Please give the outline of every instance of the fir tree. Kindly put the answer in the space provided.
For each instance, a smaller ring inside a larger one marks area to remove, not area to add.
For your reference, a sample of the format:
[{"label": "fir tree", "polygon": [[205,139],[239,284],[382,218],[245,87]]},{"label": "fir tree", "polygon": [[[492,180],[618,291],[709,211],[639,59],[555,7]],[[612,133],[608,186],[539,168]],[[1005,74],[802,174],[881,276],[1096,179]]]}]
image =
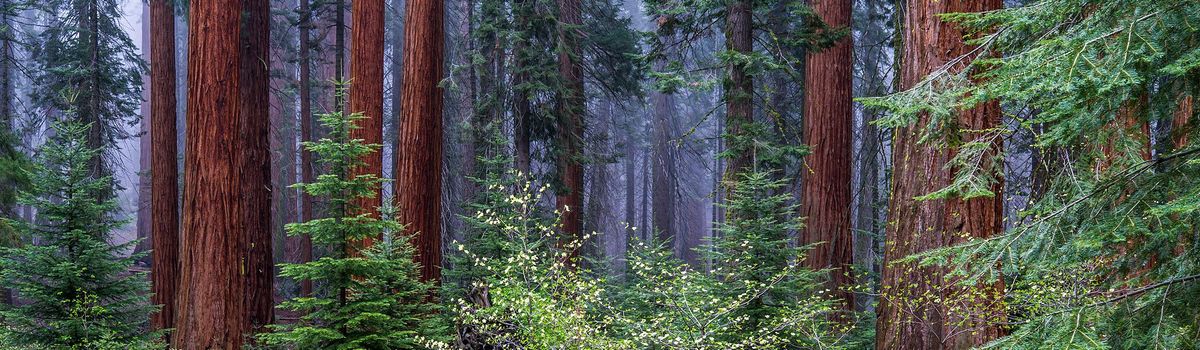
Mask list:
[{"label": "fir tree", "polygon": [[33,76],[35,88],[34,101],[37,105],[63,111],[74,111],[74,118],[92,126],[85,139],[88,147],[104,149],[92,161],[93,176],[98,177],[112,173],[104,161],[107,150],[115,146],[116,141],[130,136],[123,124],[132,124],[137,121],[142,89],[141,71],[145,68],[136,47],[119,22],[122,17],[121,2],[116,0],[49,0],[34,4],[50,24],[33,39],[36,44],[31,49],[31,56],[40,69]]},{"label": "fir tree", "polygon": [[144,274],[127,272],[141,254],[126,255],[137,242],[112,245],[113,231],[127,223],[113,218],[118,204],[113,200],[99,200],[111,187],[112,177],[92,178],[88,164],[101,150],[88,147],[84,139],[91,125],[75,123],[54,125],[56,136],[41,150],[38,164],[32,170],[32,190],[21,194],[21,202],[37,209],[42,219],[37,223],[24,223],[19,226],[36,244],[4,250],[2,278],[4,285],[14,287],[24,302],[0,312],[7,326],[4,335],[13,344],[50,349],[147,349],[156,335],[145,332],[150,313],[155,309],[148,302],[149,285]]},{"label": "fir tree", "polygon": [[[299,324],[274,326],[275,332],[261,335],[264,344],[309,349],[404,349],[421,348],[437,338],[440,330],[434,316],[437,307],[429,301],[432,285],[420,281],[420,266],[413,260],[415,252],[407,236],[401,235],[402,226],[397,221],[376,218],[355,206],[355,199],[373,196],[384,181],[372,174],[349,177],[350,169],[362,165],[363,156],[378,151],[380,146],[348,138],[358,115],[346,117],[339,112],[320,116],[320,122],[331,131],[327,138],[303,144],[306,149],[318,155],[319,161],[331,170],[312,183],[303,183],[293,186],[314,197],[322,198],[329,204],[330,212],[325,218],[287,225],[288,234],[309,236],[315,244],[330,247],[328,255],[311,262],[281,265],[281,276],[298,280],[311,280],[318,287],[313,296],[293,298],[281,304],[279,308],[305,313]],[[371,246],[350,254],[350,243],[382,237]]]}]

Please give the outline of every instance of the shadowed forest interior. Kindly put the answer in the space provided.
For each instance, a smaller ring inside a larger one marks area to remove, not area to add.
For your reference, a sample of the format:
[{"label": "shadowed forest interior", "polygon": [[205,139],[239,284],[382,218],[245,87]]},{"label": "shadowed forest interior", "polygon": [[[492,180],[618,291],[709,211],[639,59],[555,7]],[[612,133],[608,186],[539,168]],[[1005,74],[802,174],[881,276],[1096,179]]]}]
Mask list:
[{"label": "shadowed forest interior", "polygon": [[1200,349],[1200,148],[1193,145],[1200,87],[1200,2],[1186,0],[0,0],[0,349],[698,349]]}]

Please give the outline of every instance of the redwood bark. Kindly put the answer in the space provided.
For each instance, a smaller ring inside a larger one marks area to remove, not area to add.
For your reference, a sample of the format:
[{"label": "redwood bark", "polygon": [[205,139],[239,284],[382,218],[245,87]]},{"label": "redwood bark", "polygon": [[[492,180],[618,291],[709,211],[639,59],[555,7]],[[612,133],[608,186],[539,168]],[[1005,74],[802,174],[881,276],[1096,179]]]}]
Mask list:
[{"label": "redwood bark", "polygon": [[[532,106],[527,89],[514,89],[513,98],[514,130],[514,142],[515,164],[518,171],[526,176],[530,176],[531,166],[530,152],[531,148],[531,131],[530,118],[532,114]],[[529,36],[518,36],[514,43],[513,56],[515,64],[512,86],[517,87],[530,81],[529,73],[525,71],[529,63],[525,53],[529,46]],[[534,14],[530,6],[531,0],[515,0],[513,5],[514,19],[518,30],[529,30],[529,17]]]},{"label": "redwood bark", "polygon": [[[726,148],[734,153],[727,161],[723,177],[727,193],[733,184],[737,182],[740,175],[752,167],[751,151],[744,145],[731,144],[730,139],[743,136],[744,128],[753,121],[753,79],[746,71],[745,67],[731,62],[728,67],[729,78],[725,88],[726,115],[724,135]],[[752,3],[748,0],[736,0],[730,2],[727,10],[726,43],[729,50],[741,55],[749,55],[753,49]]]},{"label": "redwood bark", "polygon": [[[383,145],[383,95],[384,27],[384,0],[357,0],[352,3],[352,16],[351,39],[353,44],[351,48],[350,68],[349,109],[351,114],[360,113],[362,118],[355,121],[356,128],[352,129],[350,133],[351,139],[361,139],[367,144]],[[381,149],[364,156],[362,166],[352,167],[350,174],[351,178],[363,175],[382,176],[383,155]],[[379,218],[379,209],[382,205],[382,189],[376,186],[373,197],[355,199],[351,204],[363,213],[368,213],[374,218]],[[373,243],[373,238],[366,238],[360,243],[352,242],[351,247],[366,248]]]},{"label": "redwood bark", "polygon": [[242,0],[242,16],[240,36],[239,68],[240,108],[239,118],[243,157],[240,169],[243,200],[246,207],[241,214],[246,215],[244,233],[246,291],[244,295],[248,314],[247,325],[252,332],[260,331],[273,320],[274,301],[273,275],[274,271],[271,226],[271,191],[270,123],[269,102],[270,80],[268,68],[270,60],[269,39],[270,0]]},{"label": "redwood bark", "polygon": [[[893,189],[889,207],[886,249],[876,337],[876,349],[964,349],[983,344],[1000,336],[1002,331],[998,324],[1003,323],[1002,283],[967,288],[955,285],[958,281],[945,277],[949,270],[942,267],[920,267],[915,264],[893,262],[910,255],[963,242],[971,238],[984,238],[1003,231],[1002,183],[995,183],[991,188],[998,196],[987,198],[916,201],[914,197],[924,195],[949,185],[954,170],[944,168],[955,150],[934,147],[919,141],[930,120],[929,115],[922,115],[915,124],[895,130],[893,159],[894,167]],[[971,1],[907,2],[905,10],[903,65],[900,76],[902,88],[912,88],[932,72],[973,49],[963,42],[963,33],[959,26],[942,21],[938,15],[945,13],[977,12],[998,9],[1004,6],[1000,0]],[[957,120],[964,130],[977,130],[995,127],[1000,123],[1000,106],[993,101],[960,113]],[[963,136],[969,141],[980,136],[969,133]],[[998,152],[1000,144],[994,144],[989,152]]]},{"label": "redwood bark", "polygon": [[417,262],[421,264],[421,277],[423,281],[440,281],[441,249],[440,215],[441,203],[442,116],[443,92],[438,85],[443,76],[444,44],[444,5],[442,1],[409,0],[405,5],[404,81],[402,87],[402,118],[396,172],[395,191],[399,221],[406,225],[405,232],[413,237]]},{"label": "redwood bark", "polygon": [[[560,185],[556,199],[556,205],[561,214],[562,240],[573,241],[581,237],[581,221],[583,186],[583,177],[580,148],[583,132],[583,115],[585,107],[582,67],[580,63],[579,28],[582,24],[580,0],[558,0],[560,25],[558,29],[559,42],[558,65],[563,84],[556,107],[558,119],[557,131],[558,151],[557,159]],[[571,257],[577,256],[579,252],[576,250],[569,253]]]},{"label": "redwood bark", "polygon": [[242,172],[244,145],[239,136],[241,120],[239,94],[241,90],[239,45],[241,37],[241,23],[242,2],[237,0],[190,1],[189,55],[185,174],[182,235],[181,240],[180,279],[173,346],[182,349],[241,349],[250,313],[244,297],[248,291],[243,273],[246,250],[245,213],[250,207],[243,197]]},{"label": "redwood bark", "polygon": [[[801,213],[807,223],[800,235],[801,245],[816,244],[806,255],[805,264],[814,270],[829,269],[830,277],[828,287],[840,301],[838,306],[845,311],[853,311],[854,295],[849,289],[853,283],[850,275],[853,263],[853,234],[851,230],[851,177],[853,110],[853,39],[848,35],[831,47],[818,51],[808,51],[805,72],[803,135],[813,152],[804,159]],[[812,0],[811,5],[816,14],[831,28],[848,28],[851,24],[851,0]]]},{"label": "redwood bark", "polygon": [[[301,143],[314,141],[312,133],[313,115],[312,105],[311,50],[311,42],[312,38],[310,32],[312,25],[313,14],[309,4],[311,0],[299,0],[299,34],[300,38],[299,67],[300,114],[299,118]],[[301,183],[310,184],[315,181],[312,154],[306,147],[301,147]],[[301,222],[307,222],[313,220],[315,202],[314,198],[305,191],[301,191]],[[312,244],[311,237],[303,234],[300,238],[300,258],[298,263],[306,263],[312,261]],[[305,279],[300,282],[302,296],[312,296],[313,285],[311,280]]]},{"label": "redwood bark", "polygon": [[151,42],[150,47],[150,85],[151,163],[151,195],[152,279],[153,289],[152,304],[161,305],[160,311],[152,316],[152,327],[156,330],[174,328],[175,296],[179,282],[179,242],[177,142],[174,5],[171,0],[151,0],[150,5]]},{"label": "redwood bark", "polygon": [[1177,103],[1177,107],[1173,117],[1172,126],[1172,141],[1175,151],[1182,150],[1188,146],[1189,142],[1189,134],[1192,130],[1191,122],[1194,112],[1194,98],[1192,94],[1188,93],[1182,93]]}]

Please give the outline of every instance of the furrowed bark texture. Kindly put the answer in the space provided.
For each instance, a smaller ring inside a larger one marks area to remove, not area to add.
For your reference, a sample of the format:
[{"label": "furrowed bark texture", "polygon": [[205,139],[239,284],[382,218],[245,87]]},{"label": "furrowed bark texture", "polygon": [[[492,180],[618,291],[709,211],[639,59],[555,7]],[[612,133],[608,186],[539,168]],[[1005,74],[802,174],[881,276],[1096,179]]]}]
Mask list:
[{"label": "furrowed bark texture", "polygon": [[[558,124],[558,169],[561,185],[556,198],[556,205],[561,214],[562,240],[573,241],[581,237],[581,222],[583,187],[583,175],[580,151],[580,144],[583,135],[584,91],[582,67],[580,63],[579,28],[582,24],[580,0],[558,0],[560,26],[558,30],[560,45],[558,56],[558,66],[564,85],[561,90],[557,106]],[[570,253],[572,259],[580,253],[576,250]]]},{"label": "furrowed bark texture", "polygon": [[240,123],[243,163],[238,169],[241,173],[242,194],[245,208],[242,214],[246,216],[243,240],[247,240],[243,248],[246,252],[244,275],[247,290],[244,295],[248,314],[248,331],[259,332],[273,321],[274,300],[273,274],[274,270],[271,228],[271,183],[269,77],[269,35],[270,7],[269,0],[242,0],[242,12],[239,59]]},{"label": "furrowed bark texture", "polygon": [[[998,196],[965,200],[956,199],[918,201],[913,199],[948,186],[954,171],[944,167],[953,155],[954,149],[940,149],[919,142],[930,116],[922,115],[916,124],[896,129],[894,139],[894,174],[888,228],[876,340],[878,349],[965,349],[983,344],[1000,336],[1002,330],[997,325],[1003,322],[1002,283],[969,287],[958,286],[957,281],[944,277],[950,269],[938,267],[919,267],[915,264],[892,262],[910,255],[963,242],[968,239],[988,237],[1002,231],[1003,200]],[[900,77],[902,88],[912,88],[932,72],[954,59],[970,52],[974,48],[964,44],[960,27],[942,21],[937,15],[945,13],[976,12],[998,9],[1003,6],[1000,0],[977,1],[907,2],[905,12],[903,64]],[[1001,112],[997,103],[986,103],[974,109],[960,112],[958,118],[963,130],[980,130],[998,126]],[[981,134],[967,132],[964,139],[972,141]],[[988,153],[993,156],[1000,148],[997,140]],[[1002,182],[991,187],[996,194],[1002,193]]]},{"label": "furrowed bark texture", "polygon": [[421,277],[423,281],[439,281],[442,256],[440,224],[441,195],[442,121],[443,93],[438,84],[443,76],[444,45],[443,2],[430,0],[410,0],[405,3],[406,20],[405,25],[403,97],[399,157],[396,165],[397,177],[395,184],[398,216],[407,234],[415,235],[412,240],[417,252],[416,261],[421,264]]},{"label": "furrowed bark texture", "polygon": [[244,295],[248,292],[243,272],[245,253],[245,213],[249,208],[242,195],[243,142],[239,140],[241,115],[239,97],[241,80],[239,75],[242,2],[237,0],[190,1],[189,55],[185,174],[180,270],[180,280],[173,346],[182,349],[241,349],[249,313]]},{"label": "furrowed bark texture", "polygon": [[[351,39],[354,44],[351,48],[350,67],[349,110],[351,114],[360,113],[363,118],[356,121],[357,128],[353,129],[350,135],[352,139],[363,139],[364,143],[382,145],[383,141],[383,73],[384,47],[384,0],[357,0],[352,3],[352,18]],[[352,168],[350,174],[351,178],[362,175],[382,176],[383,153],[381,148],[363,158],[364,166]],[[357,199],[351,204],[363,212],[379,218],[379,209],[382,205],[382,189],[377,186],[373,197]],[[373,238],[366,238],[360,243],[351,243],[351,247],[363,248],[368,247],[373,243]]]},{"label": "furrowed bark texture", "polygon": [[171,0],[151,0],[150,5],[151,42],[150,47],[150,89],[151,159],[151,194],[152,280],[152,304],[162,305],[161,311],[152,315],[152,327],[156,330],[174,328],[175,296],[179,281],[178,269],[179,263],[178,171],[177,164],[176,90],[174,9]]},{"label": "furrowed bark texture", "polygon": [[[805,141],[813,151],[804,159],[801,213],[807,223],[800,236],[802,245],[817,244],[806,254],[806,265],[816,270],[830,269],[830,280],[827,285],[840,300],[840,309],[848,311],[854,307],[854,295],[849,289],[853,282],[850,275],[853,262],[853,236],[850,217],[852,200],[850,183],[851,177],[853,110],[853,42],[851,36],[847,35],[830,48],[818,51],[809,51],[806,61],[803,130]],[[848,28],[851,23],[851,0],[813,0],[811,6],[826,24],[833,28]]]}]

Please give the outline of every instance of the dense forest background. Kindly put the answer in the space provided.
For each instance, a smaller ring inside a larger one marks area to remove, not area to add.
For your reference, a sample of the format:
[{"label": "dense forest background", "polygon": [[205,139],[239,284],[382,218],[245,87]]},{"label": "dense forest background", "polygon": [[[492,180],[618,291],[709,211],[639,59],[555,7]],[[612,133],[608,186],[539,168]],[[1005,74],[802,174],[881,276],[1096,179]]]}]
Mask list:
[{"label": "dense forest background", "polygon": [[1200,1],[1074,0],[552,0],[0,0],[0,286],[0,347],[20,349],[409,349],[1041,349],[1200,349],[1200,150],[1191,145],[1200,62]]}]

